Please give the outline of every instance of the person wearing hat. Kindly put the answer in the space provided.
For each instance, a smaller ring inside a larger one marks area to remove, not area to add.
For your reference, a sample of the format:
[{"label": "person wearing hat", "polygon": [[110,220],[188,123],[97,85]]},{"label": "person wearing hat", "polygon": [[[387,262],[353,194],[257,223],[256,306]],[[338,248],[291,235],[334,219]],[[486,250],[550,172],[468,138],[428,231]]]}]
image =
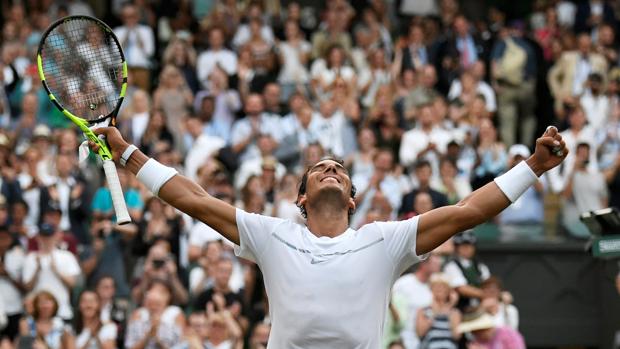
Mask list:
[{"label": "person wearing hat", "polygon": [[508,327],[501,327],[496,326],[494,318],[490,315],[482,311],[477,311],[463,315],[463,321],[457,327],[457,332],[468,335],[470,338],[467,345],[467,349],[492,349],[496,348],[509,349],[526,349],[524,340],[521,334],[515,330]]},{"label": "person wearing hat", "polygon": [[488,267],[476,258],[476,243],[477,239],[472,230],[468,230],[455,235],[452,239],[455,246],[455,255],[444,267],[444,271],[450,279],[450,284],[457,292],[459,296],[458,308],[464,311],[468,309],[477,307],[484,296],[482,289],[480,287],[483,281],[487,279],[491,275]]},{"label": "person wearing hat", "polygon": [[454,349],[458,348],[457,342],[462,335],[457,331],[457,327],[461,320],[461,314],[455,307],[458,299],[457,295],[450,286],[450,279],[445,273],[436,273],[430,276],[430,287],[432,294],[432,302],[430,306],[418,310],[417,314],[415,327],[417,335],[420,337],[420,349],[425,349],[438,348],[437,344],[441,342],[441,348],[446,349]]},{"label": "person wearing hat", "polygon": [[4,310],[7,316],[7,321],[6,325],[0,332],[0,342],[7,337],[11,341],[16,338],[19,328],[19,320],[23,314],[22,289],[21,276],[24,259],[24,252],[20,244],[18,244],[6,225],[0,225],[0,290],[1,300],[4,304]]},{"label": "person wearing hat", "polygon": [[[541,176],[539,181],[525,191],[523,195],[506,209],[499,214],[499,227],[502,240],[509,240],[519,236],[533,237],[540,236],[543,232],[544,211],[543,198],[545,188],[546,176]],[[522,161],[530,156],[530,151],[527,146],[520,144],[515,144],[510,147],[508,153],[508,169],[512,168]]]},{"label": "person wearing hat", "polygon": [[53,225],[44,222],[40,227],[37,237],[38,251],[29,252],[25,259],[22,276],[22,281],[24,284],[24,289],[29,292],[37,292],[41,290],[46,290],[52,293],[58,302],[59,306],[58,311],[58,316],[65,320],[70,320],[74,317],[70,301],[70,291],[75,286],[77,279],[81,272],[81,269],[75,256],[70,252],[59,248],[58,245],[59,234]]}]

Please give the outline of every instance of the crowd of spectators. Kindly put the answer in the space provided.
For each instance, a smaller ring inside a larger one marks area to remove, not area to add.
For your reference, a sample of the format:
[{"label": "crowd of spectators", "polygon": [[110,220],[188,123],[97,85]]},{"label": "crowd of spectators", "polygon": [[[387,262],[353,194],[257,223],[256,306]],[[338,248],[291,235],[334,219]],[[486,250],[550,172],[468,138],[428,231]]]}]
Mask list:
[{"label": "crowd of spectators", "polygon": [[[572,238],[587,237],[587,229],[578,220],[578,213],[618,205],[620,198],[620,62],[617,32],[620,9],[616,1],[535,0],[523,17],[476,1],[438,0],[332,0],[319,2],[266,0],[162,1],[13,0],[1,3],[0,111],[0,348],[266,348],[270,329],[269,306],[259,268],[235,256],[234,247],[210,227],[183,214],[153,196],[132,175],[119,166],[119,175],[133,224],[118,226],[98,158],[92,155],[77,161],[81,135],[49,101],[37,74],[35,56],[41,34],[55,19],[74,14],[96,15],[112,26],[123,47],[130,72],[127,98],[118,116],[118,127],[126,138],[148,155],[199,183],[211,195],[250,212],[305,222],[296,204],[299,179],[306,168],[328,154],[343,158],[357,190],[357,208],[350,219],[353,229],[376,220],[406,219],[458,201],[529,156],[537,136],[549,124],[557,125],[570,151],[568,158],[495,219],[500,240],[543,238],[546,230]],[[475,236],[465,231],[396,282],[385,325],[385,348],[455,348],[469,341],[469,348],[523,348],[515,305],[497,277],[475,257]]]}]

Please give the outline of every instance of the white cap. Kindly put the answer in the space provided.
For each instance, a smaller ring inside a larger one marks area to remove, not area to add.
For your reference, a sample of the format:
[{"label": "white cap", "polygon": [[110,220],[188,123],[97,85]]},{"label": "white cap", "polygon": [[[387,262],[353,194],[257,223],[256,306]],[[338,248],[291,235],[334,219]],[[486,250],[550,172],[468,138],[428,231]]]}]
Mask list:
[{"label": "white cap", "polygon": [[520,156],[524,158],[528,158],[531,154],[529,148],[526,146],[522,144],[515,144],[510,147],[508,152],[510,157],[512,158],[516,156]]}]

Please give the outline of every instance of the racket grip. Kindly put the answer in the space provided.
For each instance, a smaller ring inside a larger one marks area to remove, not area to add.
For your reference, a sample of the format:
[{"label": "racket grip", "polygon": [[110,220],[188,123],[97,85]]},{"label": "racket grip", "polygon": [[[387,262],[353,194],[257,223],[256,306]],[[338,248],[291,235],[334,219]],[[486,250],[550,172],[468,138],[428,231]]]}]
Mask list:
[{"label": "racket grip", "polygon": [[131,222],[131,219],[128,212],[124,198],[123,192],[118,176],[115,164],[112,160],[103,160],[103,166],[111,196],[116,215],[117,220],[117,224],[125,224]]}]

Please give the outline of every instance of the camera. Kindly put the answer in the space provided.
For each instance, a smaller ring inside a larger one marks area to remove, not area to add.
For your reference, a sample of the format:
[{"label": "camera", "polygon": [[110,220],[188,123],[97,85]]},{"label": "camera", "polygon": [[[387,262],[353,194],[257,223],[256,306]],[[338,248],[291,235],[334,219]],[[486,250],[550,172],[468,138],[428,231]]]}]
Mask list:
[{"label": "camera", "polygon": [[165,259],[154,259],[152,262],[154,268],[156,269],[160,269],[165,265],[166,261]]}]

